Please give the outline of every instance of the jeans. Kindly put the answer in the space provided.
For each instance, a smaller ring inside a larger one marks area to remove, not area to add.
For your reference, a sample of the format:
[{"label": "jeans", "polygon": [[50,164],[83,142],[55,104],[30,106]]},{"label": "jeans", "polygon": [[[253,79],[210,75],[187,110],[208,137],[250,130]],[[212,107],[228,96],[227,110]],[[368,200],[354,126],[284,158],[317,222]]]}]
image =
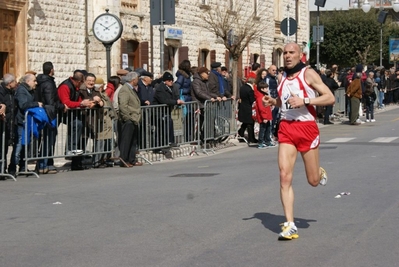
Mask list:
[{"label": "jeans", "polygon": [[270,144],[271,142],[271,136],[270,138],[271,132],[271,122],[269,121],[266,123],[259,123],[259,129],[258,144],[264,144],[262,143]]},{"label": "jeans", "polygon": [[384,97],[384,93],[383,91],[379,91],[378,94],[378,108],[382,108],[383,106]]},{"label": "jeans", "polygon": [[15,128],[15,140],[12,153],[11,155],[10,164],[8,168],[9,173],[15,173],[16,171],[16,166],[18,163],[19,167],[19,171],[23,171],[25,168],[25,159],[24,161],[25,154],[25,150],[23,145],[22,144],[22,138],[23,126],[18,124]]},{"label": "jeans", "polygon": [[373,120],[374,118],[374,103],[367,103],[366,106],[366,117],[367,121],[369,119]]},{"label": "jeans", "polygon": [[47,158],[39,160],[39,169],[44,169],[50,167],[48,166],[53,167],[54,163],[54,162],[53,158],[51,158],[54,154],[54,148],[56,140],[57,132],[57,128],[53,128],[50,126],[46,126],[44,130],[43,131],[43,137],[42,146],[40,152],[40,157],[47,157]]}]

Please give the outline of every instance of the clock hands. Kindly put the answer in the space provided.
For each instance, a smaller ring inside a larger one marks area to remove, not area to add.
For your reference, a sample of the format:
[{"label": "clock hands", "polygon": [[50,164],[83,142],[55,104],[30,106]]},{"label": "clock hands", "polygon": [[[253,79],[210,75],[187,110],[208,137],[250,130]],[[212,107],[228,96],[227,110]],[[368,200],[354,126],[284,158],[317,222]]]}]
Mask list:
[{"label": "clock hands", "polygon": [[109,30],[109,28],[100,23],[98,24],[101,25],[103,28],[104,26],[104,30]]}]

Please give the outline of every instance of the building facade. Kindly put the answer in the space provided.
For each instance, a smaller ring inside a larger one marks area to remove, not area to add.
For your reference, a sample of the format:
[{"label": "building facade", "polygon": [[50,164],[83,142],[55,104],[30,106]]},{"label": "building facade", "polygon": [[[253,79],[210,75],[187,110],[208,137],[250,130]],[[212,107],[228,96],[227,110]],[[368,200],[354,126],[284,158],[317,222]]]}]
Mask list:
[{"label": "building facade", "polygon": [[[111,71],[113,75],[121,67],[143,68],[156,74],[160,73],[160,60],[161,50],[159,25],[150,26],[150,5],[161,0],[113,0],[0,0],[0,16],[5,19],[0,21],[0,46],[1,74],[12,73],[19,77],[29,70],[41,73],[42,63],[50,60],[55,64],[57,83],[66,78],[76,69],[85,69],[106,79],[106,58],[105,47],[95,39],[92,30],[92,25],[95,18],[109,8],[109,13],[120,16],[124,29],[121,39],[112,45],[111,56]],[[223,43],[209,30],[203,19],[204,12],[221,4],[215,0],[175,0],[175,25],[165,25],[164,40],[164,68],[175,72],[179,63],[185,59],[190,60],[192,65],[210,67],[211,62],[218,61],[229,67],[230,57]],[[290,0],[224,0],[225,5],[234,9],[234,4],[245,3],[249,9],[263,10],[258,16],[259,22],[267,25],[264,34],[258,39],[254,40],[247,46],[238,62],[238,71],[241,76],[252,63],[257,62],[266,67],[271,64],[282,65],[282,49],[288,38],[280,32],[280,24],[288,15],[296,20],[298,25],[296,34],[290,36],[289,40],[301,44],[309,40],[309,22],[308,1]]]}]

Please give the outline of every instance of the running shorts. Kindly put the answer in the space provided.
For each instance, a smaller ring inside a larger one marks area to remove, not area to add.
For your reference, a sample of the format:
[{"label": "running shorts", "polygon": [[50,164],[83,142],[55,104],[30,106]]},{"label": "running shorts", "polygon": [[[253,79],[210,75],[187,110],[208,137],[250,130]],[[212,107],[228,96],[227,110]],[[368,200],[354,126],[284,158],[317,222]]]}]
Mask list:
[{"label": "running shorts", "polygon": [[315,121],[293,121],[281,120],[278,133],[278,142],[283,143],[290,144],[296,147],[299,152],[305,152],[318,147],[320,143],[319,129]]}]

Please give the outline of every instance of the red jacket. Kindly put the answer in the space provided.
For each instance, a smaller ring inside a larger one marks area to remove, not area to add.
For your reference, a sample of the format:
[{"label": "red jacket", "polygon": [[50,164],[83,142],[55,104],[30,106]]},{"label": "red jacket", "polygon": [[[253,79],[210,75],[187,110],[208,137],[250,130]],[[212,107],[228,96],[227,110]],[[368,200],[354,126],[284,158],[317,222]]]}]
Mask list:
[{"label": "red jacket", "polygon": [[[76,94],[77,94],[80,96],[78,97],[77,101],[71,101],[70,96],[70,90],[67,84],[61,84],[58,89],[58,93],[61,103],[65,104],[69,107],[67,108],[76,108],[80,107],[80,104],[82,100],[81,97],[79,94],[79,88],[75,88],[76,90]],[[72,77],[68,78],[72,81]]]},{"label": "red jacket", "polygon": [[263,93],[258,90],[256,85],[254,85],[254,93],[256,104],[256,117],[257,117],[256,121],[259,123],[263,123],[263,120],[266,120],[271,121],[272,119],[272,115],[270,106],[265,107],[263,104],[262,99],[264,95]]},{"label": "red jacket", "polygon": [[114,95],[115,91],[115,88],[113,84],[112,83],[108,83],[107,86],[107,88],[105,90],[106,95],[109,97],[112,102],[113,100]]}]

